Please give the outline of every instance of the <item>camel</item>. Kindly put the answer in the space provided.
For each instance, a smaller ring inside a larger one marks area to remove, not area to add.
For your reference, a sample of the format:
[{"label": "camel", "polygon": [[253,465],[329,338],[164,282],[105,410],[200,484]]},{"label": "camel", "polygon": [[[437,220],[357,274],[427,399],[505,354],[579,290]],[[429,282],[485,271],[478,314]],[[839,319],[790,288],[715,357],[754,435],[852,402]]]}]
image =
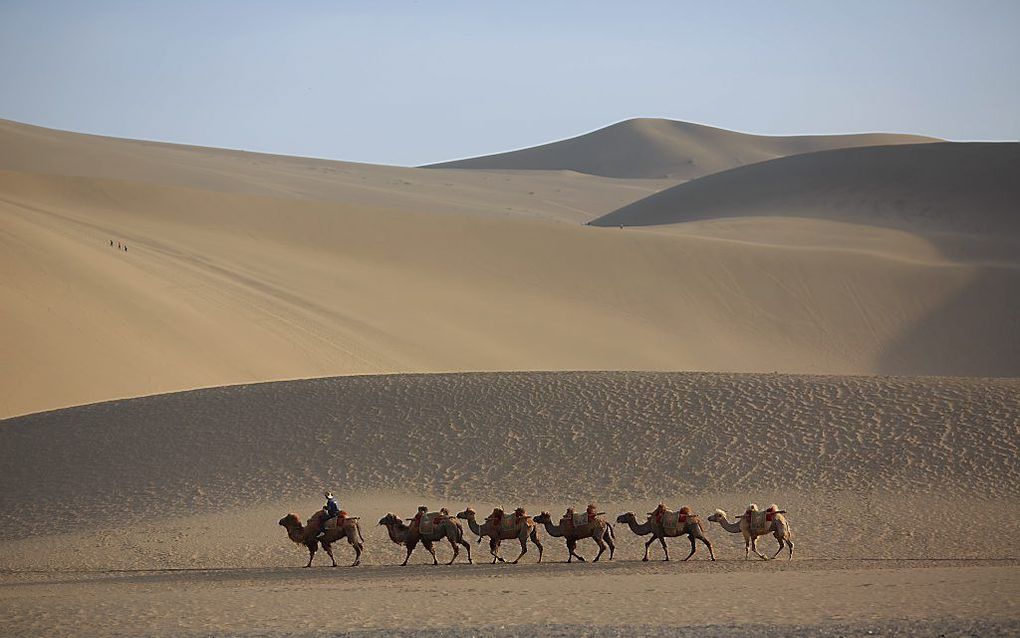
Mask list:
[{"label": "camel", "polygon": [[419,534],[419,528],[407,526],[396,514],[388,513],[377,523],[386,527],[391,540],[397,544],[406,546],[406,556],[401,566],[406,566],[413,550],[420,542],[433,557],[434,565],[438,565],[433,543],[444,538],[448,540],[453,550],[453,556],[447,564],[452,564],[459,554],[458,544],[464,546],[467,551],[468,562],[472,563],[470,544],[464,538],[463,528],[457,519],[446,516],[435,526],[433,531],[426,535]]},{"label": "camel", "polygon": [[[711,542],[706,538],[700,517],[690,514],[685,523],[681,524],[674,530],[665,529],[662,524],[652,516],[644,523],[638,523],[636,516],[633,512],[628,512],[617,517],[617,523],[627,524],[632,532],[640,536],[652,534],[652,538],[645,543],[645,553],[642,561],[649,561],[649,549],[652,543],[659,539],[665,554],[664,561],[670,561],[665,537],[677,537],[686,535],[691,543],[691,549],[684,561],[688,560],[696,553],[696,539],[702,541],[708,548],[712,561],[716,560]],[[672,513],[667,509],[665,513]]]},{"label": "camel", "polygon": [[544,511],[539,515],[533,518],[534,522],[544,525],[547,533],[553,537],[565,537],[568,550],[568,564],[575,557],[584,562],[584,558],[576,553],[577,540],[591,537],[599,547],[599,552],[592,562],[597,562],[605,551],[608,545],[611,561],[615,550],[613,527],[603,517],[597,517],[593,523],[578,528],[566,527],[552,523],[552,518],[549,512]]},{"label": "camel", "polygon": [[[767,556],[758,551],[756,544],[757,538],[771,533],[779,543],[779,548],[772,558],[777,558],[784,548],[784,543],[789,552],[788,560],[792,560],[794,548],[794,544],[792,540],[792,529],[788,522],[783,515],[784,510],[780,510],[774,503],[769,509],[775,512],[773,520],[768,522],[764,530],[755,530],[750,528],[749,522],[743,515],[738,521],[730,522],[725,511],[718,509],[708,517],[709,521],[718,522],[723,529],[731,533],[742,533],[745,544],[745,560],[749,558],[749,552],[752,551],[763,560],[768,560]],[[753,505],[752,510],[756,511],[757,507]]]},{"label": "camel", "polygon": [[357,553],[351,567],[359,566],[364,545],[364,541],[357,518],[346,517],[341,525],[328,528],[323,536],[319,538],[322,512],[320,511],[310,517],[308,527],[303,525],[298,515],[291,513],[282,518],[278,523],[286,529],[289,538],[295,543],[305,545],[309,552],[309,559],[305,569],[311,566],[317,548],[320,543],[330,558],[334,567],[338,566],[330,546],[344,536]]},{"label": "camel", "polygon": [[505,562],[498,554],[499,547],[502,540],[518,539],[521,545],[520,555],[511,563],[516,565],[527,552],[527,541],[529,537],[536,546],[539,552],[538,563],[542,562],[544,548],[537,536],[537,526],[531,517],[526,515],[518,516],[514,513],[506,516],[516,517],[516,524],[512,529],[495,525],[491,517],[483,522],[481,526],[477,523],[475,510],[469,507],[464,511],[457,514],[457,518],[466,520],[471,531],[477,535],[479,543],[484,536],[489,536],[490,553],[493,557],[492,563]]}]

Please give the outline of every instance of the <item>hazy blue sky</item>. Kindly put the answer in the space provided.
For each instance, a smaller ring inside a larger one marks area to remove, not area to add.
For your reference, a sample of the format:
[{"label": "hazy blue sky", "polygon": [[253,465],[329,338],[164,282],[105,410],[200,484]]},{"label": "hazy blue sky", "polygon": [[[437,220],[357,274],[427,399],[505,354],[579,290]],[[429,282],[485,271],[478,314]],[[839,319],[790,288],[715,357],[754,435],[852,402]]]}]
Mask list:
[{"label": "hazy blue sky", "polygon": [[954,139],[1019,139],[1020,127],[1020,0],[989,1],[621,2],[339,2],[65,2],[0,0],[0,117],[59,128],[112,135],[390,164],[416,164],[500,151],[566,137],[634,116],[668,117],[763,134],[887,131],[919,133]]}]

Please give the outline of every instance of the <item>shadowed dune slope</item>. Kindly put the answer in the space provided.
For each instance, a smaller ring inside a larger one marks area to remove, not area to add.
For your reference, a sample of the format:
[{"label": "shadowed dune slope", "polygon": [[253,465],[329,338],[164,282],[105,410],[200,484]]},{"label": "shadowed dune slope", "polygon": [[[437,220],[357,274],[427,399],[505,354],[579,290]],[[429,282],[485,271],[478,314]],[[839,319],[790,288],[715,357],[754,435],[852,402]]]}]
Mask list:
[{"label": "shadowed dune slope", "polygon": [[497,154],[434,164],[430,168],[541,170],[566,170],[611,177],[692,179],[722,170],[784,156],[835,148],[897,144],[913,144],[937,140],[921,136],[881,133],[802,136],[758,136],[690,123],[664,119],[641,118],[627,120],[583,135],[543,145]]},{"label": "shadowed dune slope", "polygon": [[649,226],[728,217],[757,216],[806,217],[895,228],[926,233],[943,231],[1020,236],[1020,143],[938,143],[841,149],[782,158],[721,172],[659,192],[590,222],[597,226]]},{"label": "shadowed dune slope", "polygon": [[654,499],[666,494],[695,494],[707,492],[926,493],[986,498],[1012,496],[1020,485],[1017,424],[1020,419],[1020,380],[848,377],[607,372],[603,373],[493,373],[346,377],[217,388],[104,403],[0,421],[0,530],[20,534],[73,506],[77,520],[99,523],[122,517],[183,514],[291,497],[302,499],[323,484],[343,486],[344,493],[390,490],[452,498],[479,498],[510,503],[520,499]]}]

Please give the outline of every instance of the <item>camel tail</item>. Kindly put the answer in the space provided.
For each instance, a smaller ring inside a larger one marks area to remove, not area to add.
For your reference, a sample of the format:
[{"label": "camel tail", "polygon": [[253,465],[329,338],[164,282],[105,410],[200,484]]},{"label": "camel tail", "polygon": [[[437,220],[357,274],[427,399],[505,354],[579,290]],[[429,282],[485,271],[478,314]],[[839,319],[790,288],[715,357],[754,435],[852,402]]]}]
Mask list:
[{"label": "camel tail", "polygon": [[615,533],[612,524],[607,522],[608,533],[610,538],[614,540],[615,540]]},{"label": "camel tail", "polygon": [[365,542],[360,528],[360,524],[356,522],[355,524],[357,533],[361,543],[362,544],[366,543]]}]

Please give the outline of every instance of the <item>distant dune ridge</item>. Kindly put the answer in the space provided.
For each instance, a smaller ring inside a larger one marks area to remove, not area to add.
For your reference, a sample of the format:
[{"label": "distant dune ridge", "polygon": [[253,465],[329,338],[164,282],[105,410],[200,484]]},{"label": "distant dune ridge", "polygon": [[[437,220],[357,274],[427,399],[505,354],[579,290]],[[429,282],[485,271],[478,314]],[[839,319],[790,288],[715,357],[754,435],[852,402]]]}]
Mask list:
[{"label": "distant dune ridge", "polygon": [[427,167],[496,170],[568,170],[595,175],[623,178],[654,178],[691,179],[739,166],[790,155],[835,148],[931,142],[938,140],[921,136],[881,133],[834,135],[774,136],[751,135],[702,125],[665,119],[638,118],[626,120],[573,138],[509,152],[432,164]]},{"label": "distant dune ridge", "polygon": [[723,171],[651,195],[591,222],[598,226],[639,226],[669,224],[724,217],[763,216],[806,217],[890,227],[923,232],[952,231],[1020,236],[1020,143],[936,143],[932,144],[847,148],[791,156]]}]

